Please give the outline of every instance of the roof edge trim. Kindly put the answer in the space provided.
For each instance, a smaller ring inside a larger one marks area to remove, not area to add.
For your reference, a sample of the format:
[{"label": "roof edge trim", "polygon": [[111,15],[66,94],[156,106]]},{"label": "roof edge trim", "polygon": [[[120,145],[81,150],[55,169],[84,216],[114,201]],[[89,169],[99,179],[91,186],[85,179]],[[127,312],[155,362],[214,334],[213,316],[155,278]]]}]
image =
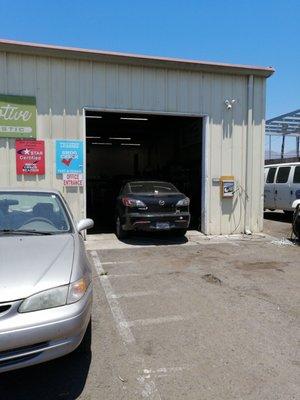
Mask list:
[{"label": "roof edge trim", "polygon": [[80,59],[115,63],[122,64],[129,64],[140,65],[164,68],[181,69],[196,71],[215,72],[228,74],[255,75],[261,76],[266,78],[272,75],[276,71],[271,67],[265,67],[224,63],[212,62],[188,59],[172,58],[154,56],[115,52],[95,50],[72,47],[57,46],[51,45],[9,40],[0,38],[0,51],[15,52],[26,54],[64,58]]}]

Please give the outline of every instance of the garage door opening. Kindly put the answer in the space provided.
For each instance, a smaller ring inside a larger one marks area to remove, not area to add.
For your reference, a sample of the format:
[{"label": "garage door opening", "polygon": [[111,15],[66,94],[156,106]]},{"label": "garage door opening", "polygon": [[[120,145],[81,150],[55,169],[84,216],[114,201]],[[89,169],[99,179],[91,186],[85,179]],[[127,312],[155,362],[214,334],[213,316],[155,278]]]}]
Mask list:
[{"label": "garage door opening", "polygon": [[201,223],[201,176],[202,154],[202,118],[198,117],[116,112],[86,111],[86,176],[87,216],[95,221],[94,233],[114,232],[115,226],[115,202],[123,183],[128,180],[145,179],[169,181],[174,184],[177,188],[191,199],[191,222],[190,229],[200,229]]}]

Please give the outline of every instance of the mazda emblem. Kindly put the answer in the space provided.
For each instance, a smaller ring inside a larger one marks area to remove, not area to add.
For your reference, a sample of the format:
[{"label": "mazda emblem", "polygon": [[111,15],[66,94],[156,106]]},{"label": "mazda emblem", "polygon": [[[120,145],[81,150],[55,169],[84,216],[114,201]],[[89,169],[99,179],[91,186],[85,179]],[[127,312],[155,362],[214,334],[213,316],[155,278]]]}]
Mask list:
[{"label": "mazda emblem", "polygon": [[161,200],[159,201],[159,205],[163,206],[164,204],[165,206],[165,201]]}]

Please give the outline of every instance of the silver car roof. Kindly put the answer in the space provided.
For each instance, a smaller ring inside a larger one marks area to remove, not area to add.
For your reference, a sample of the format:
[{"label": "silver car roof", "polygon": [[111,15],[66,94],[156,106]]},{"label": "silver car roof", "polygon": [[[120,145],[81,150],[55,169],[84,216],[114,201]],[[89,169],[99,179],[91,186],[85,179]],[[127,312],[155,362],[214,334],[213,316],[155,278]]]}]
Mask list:
[{"label": "silver car roof", "polygon": [[59,191],[55,189],[40,188],[36,188],[30,187],[32,188],[16,187],[0,187],[0,193],[3,192],[25,192],[23,193],[29,192],[48,193],[52,193],[54,194],[61,195],[60,191]]}]

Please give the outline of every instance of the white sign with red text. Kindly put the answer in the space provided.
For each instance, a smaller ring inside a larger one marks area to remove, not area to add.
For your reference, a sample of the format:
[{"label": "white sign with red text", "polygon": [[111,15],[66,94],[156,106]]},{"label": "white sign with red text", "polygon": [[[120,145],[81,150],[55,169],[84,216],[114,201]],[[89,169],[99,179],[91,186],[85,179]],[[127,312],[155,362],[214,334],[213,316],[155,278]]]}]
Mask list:
[{"label": "white sign with red text", "polygon": [[66,173],[64,174],[63,175],[63,185],[66,186],[83,186],[83,174],[79,173]]}]

